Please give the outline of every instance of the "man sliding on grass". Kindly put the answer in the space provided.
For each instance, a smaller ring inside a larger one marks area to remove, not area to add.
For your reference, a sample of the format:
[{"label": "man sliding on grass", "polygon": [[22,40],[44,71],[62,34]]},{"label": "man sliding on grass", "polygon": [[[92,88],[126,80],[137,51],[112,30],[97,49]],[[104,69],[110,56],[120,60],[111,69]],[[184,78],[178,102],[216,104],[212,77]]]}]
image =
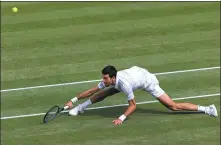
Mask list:
[{"label": "man sliding on grass", "polygon": [[79,113],[83,113],[84,109],[90,105],[95,103],[101,101],[108,96],[114,95],[115,94],[121,92],[125,93],[127,97],[129,105],[126,111],[118,118],[112,121],[116,125],[121,124],[131,113],[135,111],[136,107],[136,103],[135,98],[133,91],[137,89],[140,89],[150,93],[154,97],[162,103],[166,107],[173,111],[179,111],[183,110],[190,111],[195,111],[204,112],[204,113],[214,117],[218,116],[216,108],[214,105],[206,106],[202,106],[189,103],[178,103],[173,101],[164,91],[159,85],[159,82],[155,75],[149,72],[145,69],[140,67],[134,66],[128,69],[117,71],[115,67],[109,65],[105,67],[102,71],[102,76],[103,80],[96,86],[86,91],[81,93],[69,101],[66,105],[72,108],[74,103],[81,99],[84,99],[92,96],[90,99],[81,104],[69,111],[69,115],[75,116],[79,114]]}]

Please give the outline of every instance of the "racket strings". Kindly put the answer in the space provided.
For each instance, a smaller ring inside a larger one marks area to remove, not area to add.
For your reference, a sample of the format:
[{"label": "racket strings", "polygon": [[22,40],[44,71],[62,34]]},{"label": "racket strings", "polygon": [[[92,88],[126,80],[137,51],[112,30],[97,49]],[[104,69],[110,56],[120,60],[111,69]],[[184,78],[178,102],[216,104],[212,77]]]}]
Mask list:
[{"label": "racket strings", "polygon": [[47,112],[45,117],[44,118],[44,122],[47,122],[52,120],[56,118],[57,114],[58,114],[60,109],[58,109],[60,108],[56,106],[52,108]]}]

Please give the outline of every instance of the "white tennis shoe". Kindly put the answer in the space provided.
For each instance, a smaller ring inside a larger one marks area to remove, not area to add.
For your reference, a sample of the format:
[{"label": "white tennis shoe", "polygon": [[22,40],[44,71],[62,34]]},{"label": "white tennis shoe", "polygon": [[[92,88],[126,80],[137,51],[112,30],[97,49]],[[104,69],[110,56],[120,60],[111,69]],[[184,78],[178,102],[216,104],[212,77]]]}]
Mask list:
[{"label": "white tennis shoe", "polygon": [[81,105],[80,103],[79,105],[69,111],[69,115],[73,116],[77,116],[79,113],[83,113],[84,111],[84,110]]},{"label": "white tennis shoe", "polygon": [[205,113],[205,114],[215,117],[219,116],[218,115],[217,110],[214,104],[211,105],[207,107],[206,106]]}]

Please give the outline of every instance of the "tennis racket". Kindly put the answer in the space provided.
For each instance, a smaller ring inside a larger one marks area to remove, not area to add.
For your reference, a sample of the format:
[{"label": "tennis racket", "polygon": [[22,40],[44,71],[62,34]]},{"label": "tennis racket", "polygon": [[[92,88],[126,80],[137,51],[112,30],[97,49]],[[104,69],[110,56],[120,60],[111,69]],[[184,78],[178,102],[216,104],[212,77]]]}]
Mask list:
[{"label": "tennis racket", "polygon": [[56,105],[51,108],[49,110],[45,115],[43,119],[43,123],[48,123],[48,122],[53,120],[63,111],[69,108],[69,106],[66,106],[62,108],[57,105]]}]

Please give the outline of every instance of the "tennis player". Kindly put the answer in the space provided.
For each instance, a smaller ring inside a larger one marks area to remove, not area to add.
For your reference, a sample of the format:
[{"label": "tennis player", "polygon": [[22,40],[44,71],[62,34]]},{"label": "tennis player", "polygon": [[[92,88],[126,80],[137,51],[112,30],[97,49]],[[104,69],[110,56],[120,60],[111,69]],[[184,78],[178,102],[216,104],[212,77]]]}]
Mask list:
[{"label": "tennis player", "polygon": [[[134,90],[140,89],[149,93],[166,107],[173,111],[198,111],[214,117],[218,116],[216,108],[214,104],[207,106],[203,106],[185,102],[186,103],[178,103],[173,101],[165,92],[160,86],[158,80],[154,74],[150,73],[147,69],[136,66],[123,70],[119,71],[118,72],[114,66],[109,65],[102,69],[102,81],[96,86],[92,88],[81,93],[65,104],[71,108],[72,108],[69,112],[70,115],[75,116],[79,114],[79,113],[83,113],[85,108],[86,108],[90,105],[103,100],[108,96],[111,96],[117,93],[122,92],[126,95],[129,105],[126,111],[116,119],[112,121],[115,125],[119,125],[130,115],[136,110],[136,103],[134,94]],[[92,97],[83,103],[78,105],[74,109],[72,104],[75,103],[79,100],[84,99],[89,97],[92,96]]]}]

